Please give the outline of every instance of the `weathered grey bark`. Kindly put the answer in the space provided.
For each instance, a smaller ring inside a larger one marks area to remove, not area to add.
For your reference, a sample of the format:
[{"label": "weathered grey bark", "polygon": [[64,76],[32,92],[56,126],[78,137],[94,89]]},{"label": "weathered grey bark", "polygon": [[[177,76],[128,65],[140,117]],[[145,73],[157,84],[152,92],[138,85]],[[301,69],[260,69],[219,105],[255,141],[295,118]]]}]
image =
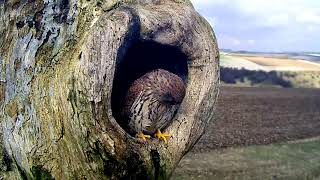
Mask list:
[{"label": "weathered grey bark", "polygon": [[[44,178],[67,179],[72,178],[85,179],[109,179],[134,178],[165,179],[169,177],[183,155],[189,151],[203,133],[206,125],[214,115],[214,108],[218,92],[219,74],[219,52],[214,34],[210,26],[194,9],[188,0],[141,0],[137,1],[95,0],[25,1],[10,0],[0,3],[0,118],[3,143],[1,157],[0,176],[6,179],[19,178]],[[173,135],[167,145],[154,139],[144,143],[126,133],[112,115],[111,100],[114,76],[118,63],[135,41],[149,41],[178,48],[187,58],[187,94],[173,122],[165,131]]]}]

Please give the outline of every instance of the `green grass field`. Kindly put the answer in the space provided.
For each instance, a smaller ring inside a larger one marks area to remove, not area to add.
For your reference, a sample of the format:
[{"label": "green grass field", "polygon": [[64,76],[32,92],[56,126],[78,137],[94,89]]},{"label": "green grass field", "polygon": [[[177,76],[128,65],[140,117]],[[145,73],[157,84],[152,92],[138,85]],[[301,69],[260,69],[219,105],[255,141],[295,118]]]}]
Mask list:
[{"label": "green grass field", "polygon": [[173,176],[172,179],[246,179],[261,179],[265,180],[270,179],[295,179],[299,180],[306,179],[320,179],[320,137],[292,142],[278,144],[233,148],[211,151],[212,152],[189,154],[183,159]]}]

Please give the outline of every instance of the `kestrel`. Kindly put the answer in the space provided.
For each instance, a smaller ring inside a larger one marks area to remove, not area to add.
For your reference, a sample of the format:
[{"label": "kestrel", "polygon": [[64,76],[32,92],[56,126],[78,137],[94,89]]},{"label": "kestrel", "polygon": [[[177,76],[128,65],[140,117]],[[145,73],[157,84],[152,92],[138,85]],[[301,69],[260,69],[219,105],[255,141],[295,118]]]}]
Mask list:
[{"label": "kestrel", "polygon": [[182,79],[177,75],[162,69],[157,69],[147,73],[133,82],[129,89],[125,98],[123,113],[124,118],[127,120],[128,130],[130,134],[135,134],[146,142],[146,138],[150,138],[152,134],[167,143],[167,138],[171,136],[160,132],[171,123],[175,114],[184,98],[186,88]]}]

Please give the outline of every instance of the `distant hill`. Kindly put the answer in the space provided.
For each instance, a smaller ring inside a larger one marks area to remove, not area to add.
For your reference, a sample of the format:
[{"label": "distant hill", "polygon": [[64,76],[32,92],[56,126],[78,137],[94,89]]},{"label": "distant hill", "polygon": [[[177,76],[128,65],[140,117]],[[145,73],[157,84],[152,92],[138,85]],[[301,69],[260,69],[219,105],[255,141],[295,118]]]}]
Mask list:
[{"label": "distant hill", "polygon": [[282,58],[295,59],[299,59],[317,62],[320,62],[320,52],[260,52],[248,51],[244,50],[236,51],[229,49],[220,49],[221,53],[223,54],[223,53],[240,56],[242,55],[247,56],[256,56],[269,57]]},{"label": "distant hill", "polygon": [[220,50],[221,52],[234,53],[238,53],[255,54],[280,54],[297,55],[303,55],[301,54],[307,55],[305,54],[314,55],[312,54],[319,56],[320,56],[320,50],[319,52],[313,51],[303,51],[299,52],[285,51],[274,52],[262,51],[258,51],[242,50],[237,50],[227,49],[221,48]]},{"label": "distant hill", "polygon": [[[231,53],[222,52],[220,61],[221,69],[220,73],[222,82],[233,86],[266,86],[289,87],[297,87],[320,88],[320,72],[319,68],[320,64],[320,55],[316,54],[302,54],[298,53],[282,54],[257,54],[239,53],[229,52]],[[305,58],[307,60],[300,60]],[[293,57],[299,60],[295,60]]]}]

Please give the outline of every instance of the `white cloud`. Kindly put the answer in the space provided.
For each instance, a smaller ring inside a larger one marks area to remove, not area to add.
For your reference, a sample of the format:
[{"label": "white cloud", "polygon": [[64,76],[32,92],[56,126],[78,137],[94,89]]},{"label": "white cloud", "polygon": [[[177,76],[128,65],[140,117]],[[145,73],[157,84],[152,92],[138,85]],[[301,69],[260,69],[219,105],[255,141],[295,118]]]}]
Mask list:
[{"label": "white cloud", "polygon": [[255,40],[248,40],[248,44],[252,45],[255,44]]},{"label": "white cloud", "polygon": [[219,38],[218,39],[219,42],[222,47],[224,47],[224,46],[229,44],[229,45],[233,46],[230,48],[233,48],[239,46],[241,43],[242,42],[238,39],[229,35],[225,34],[221,34]]},{"label": "white cloud", "polygon": [[[251,16],[256,18],[256,22],[255,22],[257,26],[272,26],[287,25],[291,23],[315,23],[320,24],[320,14],[314,12],[320,12],[320,0],[307,0],[309,1],[301,0],[246,0],[191,0],[196,7],[200,8],[206,8],[213,7],[217,5],[223,5],[232,7],[240,11],[244,15]],[[296,22],[293,21],[296,20]]]},{"label": "white cloud", "polygon": [[233,41],[233,45],[235,45],[236,46],[241,44],[241,42],[239,40],[235,39]]},{"label": "white cloud", "polygon": [[262,23],[263,25],[268,26],[284,26],[289,24],[290,23],[289,20],[290,19],[288,14],[282,13],[279,14],[271,15],[267,17],[265,17],[265,19],[264,23]]},{"label": "white cloud", "polygon": [[316,13],[309,11],[305,12],[301,12],[303,13],[297,15],[296,17],[296,21],[302,23],[307,23],[320,24],[320,15],[317,15]]},{"label": "white cloud", "polygon": [[320,31],[320,25],[316,26],[318,25],[308,25],[306,28],[307,32],[312,33],[316,33]]},{"label": "white cloud", "polygon": [[310,32],[314,32],[315,31],[315,27],[310,25],[311,26],[307,26],[307,31]]},{"label": "white cloud", "polygon": [[220,47],[224,48],[239,49],[252,49],[264,51],[288,50],[315,51],[320,51],[319,46],[320,36],[318,33],[320,30],[320,0],[191,0],[198,11],[203,14],[214,28]]}]

